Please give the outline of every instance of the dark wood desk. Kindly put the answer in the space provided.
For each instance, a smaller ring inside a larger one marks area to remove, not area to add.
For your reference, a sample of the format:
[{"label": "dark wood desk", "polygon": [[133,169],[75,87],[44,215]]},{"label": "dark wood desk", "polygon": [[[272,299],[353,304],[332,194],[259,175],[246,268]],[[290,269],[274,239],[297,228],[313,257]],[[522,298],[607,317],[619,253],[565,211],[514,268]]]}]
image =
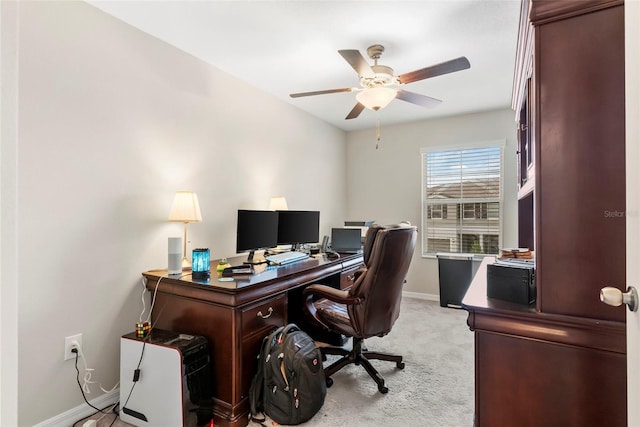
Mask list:
[{"label": "dark wood desk", "polygon": [[488,298],[486,291],[487,264],[495,258],[484,258],[462,302],[463,307],[469,312],[467,323],[475,335],[475,427],[503,425],[536,426],[626,426],[626,351],[624,323],[538,312],[534,305],[529,306]]},{"label": "dark wood desk", "polygon": [[[255,371],[258,352],[263,337],[274,328],[291,322],[299,324],[304,322],[303,306],[299,304],[301,292],[306,285],[313,283],[321,283],[343,289],[351,285],[354,271],[362,265],[362,255],[345,255],[338,259],[329,259],[324,253],[311,258],[280,267],[268,267],[264,264],[255,266],[256,273],[248,276],[236,276],[232,282],[220,282],[214,271],[218,261],[212,261],[212,278],[207,282],[191,280],[191,276],[179,277],[167,277],[167,270],[152,270],[142,274],[147,280],[147,289],[152,292],[157,288],[156,302],[152,314],[152,325],[157,328],[203,336],[208,339],[213,370],[214,418],[216,426],[245,426],[248,422],[249,407],[248,394],[250,383]],[[240,265],[246,257],[228,259],[232,265]]]}]

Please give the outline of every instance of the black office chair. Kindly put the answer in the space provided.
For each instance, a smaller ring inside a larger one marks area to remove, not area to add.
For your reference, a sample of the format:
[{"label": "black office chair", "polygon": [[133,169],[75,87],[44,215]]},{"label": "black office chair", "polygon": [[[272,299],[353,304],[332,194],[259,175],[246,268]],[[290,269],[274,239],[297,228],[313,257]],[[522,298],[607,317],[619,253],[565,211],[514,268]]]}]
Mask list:
[{"label": "black office chair", "polygon": [[413,254],[417,237],[417,228],[407,223],[391,226],[372,226],[368,230],[363,251],[365,265],[356,278],[352,287],[347,290],[340,290],[323,285],[316,284],[308,286],[304,291],[306,312],[317,323],[327,330],[337,332],[352,337],[352,350],[336,347],[320,347],[323,355],[331,354],[343,356],[324,370],[329,388],[333,384],[332,375],[346,365],[352,363],[363,366],[367,372],[376,382],[381,393],[388,393],[384,379],[370,363],[369,359],[385,360],[395,362],[398,369],[405,368],[402,356],[368,351],[364,346],[364,339],[375,336],[381,337],[389,333],[399,314],[403,286]]}]

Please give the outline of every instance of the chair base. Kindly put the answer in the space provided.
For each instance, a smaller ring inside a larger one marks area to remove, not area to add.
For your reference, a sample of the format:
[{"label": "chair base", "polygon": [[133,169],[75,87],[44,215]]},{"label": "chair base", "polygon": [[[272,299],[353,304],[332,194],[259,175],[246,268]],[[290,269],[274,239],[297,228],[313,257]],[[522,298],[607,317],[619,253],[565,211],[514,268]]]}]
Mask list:
[{"label": "chair base", "polygon": [[324,357],[328,354],[342,356],[342,357],[324,369],[327,387],[331,387],[333,381],[330,377],[335,373],[345,366],[352,363],[362,366],[373,380],[377,383],[379,392],[384,394],[388,392],[388,388],[385,385],[385,380],[375,368],[371,364],[369,359],[395,362],[398,369],[404,369],[405,365],[402,356],[376,352],[370,352],[363,347],[364,339],[353,337],[353,350],[347,350],[343,348],[331,347],[321,347],[321,351]]}]

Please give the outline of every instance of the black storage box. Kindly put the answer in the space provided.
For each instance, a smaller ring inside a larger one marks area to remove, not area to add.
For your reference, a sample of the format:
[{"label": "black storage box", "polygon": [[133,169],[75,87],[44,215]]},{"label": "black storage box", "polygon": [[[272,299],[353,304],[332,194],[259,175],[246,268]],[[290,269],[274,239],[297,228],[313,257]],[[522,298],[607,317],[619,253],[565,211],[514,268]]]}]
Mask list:
[{"label": "black storage box", "polygon": [[487,297],[528,305],[535,302],[536,297],[535,278],[535,267],[532,265],[514,265],[506,263],[496,263],[487,265]]}]

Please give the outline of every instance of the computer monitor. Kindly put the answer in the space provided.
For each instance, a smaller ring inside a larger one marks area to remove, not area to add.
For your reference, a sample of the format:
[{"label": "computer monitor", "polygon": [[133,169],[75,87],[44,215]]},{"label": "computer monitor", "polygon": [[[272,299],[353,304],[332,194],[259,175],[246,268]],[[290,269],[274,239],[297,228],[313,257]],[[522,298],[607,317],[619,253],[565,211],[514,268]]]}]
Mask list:
[{"label": "computer monitor", "polygon": [[283,210],[278,212],[278,234],[277,243],[280,245],[291,244],[295,246],[299,244],[308,243],[315,243],[319,241],[319,225],[320,211],[307,211]]},{"label": "computer monitor", "polygon": [[237,219],[237,230],[236,253],[249,252],[246,264],[255,264],[265,262],[265,260],[254,259],[254,251],[264,249],[276,246],[278,239],[278,213],[274,211],[248,210],[238,210]]}]

